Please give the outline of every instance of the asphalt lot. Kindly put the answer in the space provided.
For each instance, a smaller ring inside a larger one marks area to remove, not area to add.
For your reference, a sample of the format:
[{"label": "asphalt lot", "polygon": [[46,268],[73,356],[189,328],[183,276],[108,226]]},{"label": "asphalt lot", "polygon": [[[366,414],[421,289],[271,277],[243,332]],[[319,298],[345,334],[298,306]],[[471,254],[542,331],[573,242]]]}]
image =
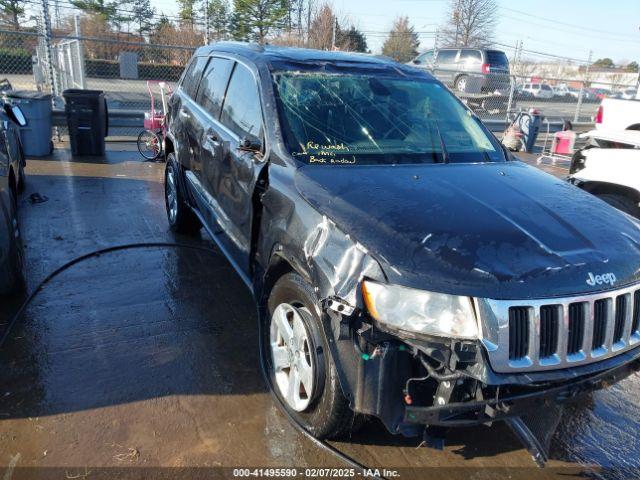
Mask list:
[{"label": "asphalt lot", "polygon": [[[207,248],[208,252],[183,248],[136,248],[98,255],[71,267],[46,286],[18,320],[0,349],[0,476],[5,480],[52,474],[52,478],[144,478],[152,475],[167,478],[192,478],[195,472],[167,468],[198,468],[200,473],[211,474],[205,467],[341,467],[345,464],[298,433],[277,409],[261,377],[257,353],[256,317],[251,297],[238,276],[206,237],[195,239],[174,236],[168,229],[164,212],[162,179],[164,164],[142,162],[130,144],[109,144],[107,157],[73,159],[63,145],[49,158],[28,160],[28,186],[19,203],[31,290],[51,271],[75,257],[110,246],[146,242],[175,242]],[[420,440],[394,437],[373,420],[349,440],[331,444],[370,468],[401,469],[401,478],[557,478],[586,475],[625,479],[640,463],[637,454],[640,443],[640,378],[633,376],[607,390],[593,394],[568,407],[553,439],[550,469],[536,469],[527,453],[504,425],[453,430],[443,451],[417,447]],[[0,305],[0,330],[5,331],[20,299]],[[549,165],[543,169],[561,176],[565,169]],[[45,202],[31,201],[36,192]]]}]

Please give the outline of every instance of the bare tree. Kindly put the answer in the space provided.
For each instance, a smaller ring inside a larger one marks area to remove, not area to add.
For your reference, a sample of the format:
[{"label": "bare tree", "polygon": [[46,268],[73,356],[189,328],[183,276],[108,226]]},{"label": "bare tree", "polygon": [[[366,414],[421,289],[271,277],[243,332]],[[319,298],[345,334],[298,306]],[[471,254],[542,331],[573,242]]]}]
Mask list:
[{"label": "bare tree", "polygon": [[495,0],[450,0],[450,5],[447,24],[443,27],[443,35],[447,46],[461,46],[480,47],[485,46],[491,43],[498,20],[498,16],[497,12],[498,8]]},{"label": "bare tree", "polygon": [[417,50],[419,45],[418,35],[416,34],[412,25],[410,25],[408,17],[402,16],[396,19],[388,36],[383,45],[382,50],[383,54],[403,63],[408,62],[418,54]]},{"label": "bare tree", "polygon": [[328,3],[324,3],[316,10],[312,11],[308,33],[308,47],[323,50],[331,50],[334,43],[334,31],[337,20],[336,16],[332,8]]}]

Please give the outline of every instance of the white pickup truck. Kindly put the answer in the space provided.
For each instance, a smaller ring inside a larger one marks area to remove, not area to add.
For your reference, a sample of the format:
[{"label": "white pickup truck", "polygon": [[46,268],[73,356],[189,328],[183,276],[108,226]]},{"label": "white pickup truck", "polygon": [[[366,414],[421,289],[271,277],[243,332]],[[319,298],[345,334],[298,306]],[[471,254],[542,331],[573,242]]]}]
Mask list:
[{"label": "white pickup truck", "polygon": [[[640,96],[635,99],[622,99],[604,98],[597,111],[595,120],[596,128],[610,131],[623,130],[640,130]],[[637,93],[640,95],[640,90]]]},{"label": "white pickup truck", "polygon": [[597,196],[611,205],[633,216],[640,218],[640,130],[609,130],[597,129],[580,135],[588,140],[588,146],[576,152],[573,157],[570,168],[569,182]]}]

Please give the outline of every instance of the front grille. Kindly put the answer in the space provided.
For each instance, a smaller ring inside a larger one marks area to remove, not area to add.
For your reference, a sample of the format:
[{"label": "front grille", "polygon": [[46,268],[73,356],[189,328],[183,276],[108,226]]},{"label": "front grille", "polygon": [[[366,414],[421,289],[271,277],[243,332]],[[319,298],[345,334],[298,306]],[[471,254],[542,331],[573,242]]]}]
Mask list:
[{"label": "front grille", "polygon": [[625,323],[627,316],[627,295],[619,295],[616,299],[615,318],[615,322],[613,338],[613,342],[616,343],[622,340],[624,332]]},{"label": "front grille", "polygon": [[511,333],[509,340],[509,360],[517,360],[525,357],[528,353],[529,331],[529,309],[522,307],[514,307],[509,309],[509,329]]},{"label": "front grille", "polygon": [[549,357],[555,354],[557,350],[558,341],[559,311],[560,306],[556,305],[545,305],[540,308],[540,321],[539,352],[539,357],[544,358]]},{"label": "front grille", "polygon": [[612,291],[574,297],[517,301],[484,299],[476,300],[483,331],[483,340],[492,366],[497,372],[546,370],[571,367],[604,359],[640,345],[640,284]]},{"label": "front grille", "polygon": [[567,350],[567,355],[573,355],[578,353],[582,349],[585,327],[585,313],[587,304],[583,303],[571,303],[569,306],[569,316]]},{"label": "front grille", "polygon": [[634,293],[634,297],[633,314],[632,322],[631,333],[637,332],[639,328],[640,324],[640,290]]},{"label": "front grille", "polygon": [[604,346],[607,327],[607,307],[608,299],[602,299],[594,302],[593,328],[592,345],[593,350],[600,348]]}]

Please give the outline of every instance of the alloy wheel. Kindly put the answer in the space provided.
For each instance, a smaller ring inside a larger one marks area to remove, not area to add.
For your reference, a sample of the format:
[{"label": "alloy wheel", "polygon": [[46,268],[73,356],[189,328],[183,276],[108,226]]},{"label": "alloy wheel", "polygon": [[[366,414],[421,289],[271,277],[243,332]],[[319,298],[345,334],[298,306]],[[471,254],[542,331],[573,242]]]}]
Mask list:
[{"label": "alloy wheel", "polygon": [[311,351],[312,346],[306,327],[298,309],[290,304],[282,303],[275,309],[271,318],[270,331],[270,344],[276,383],[282,397],[293,410],[300,412],[305,410],[313,398],[314,368],[314,358]]},{"label": "alloy wheel", "polygon": [[169,219],[172,224],[175,223],[177,215],[178,204],[176,179],[174,169],[170,167],[167,169],[166,184],[166,198],[167,208]]}]

